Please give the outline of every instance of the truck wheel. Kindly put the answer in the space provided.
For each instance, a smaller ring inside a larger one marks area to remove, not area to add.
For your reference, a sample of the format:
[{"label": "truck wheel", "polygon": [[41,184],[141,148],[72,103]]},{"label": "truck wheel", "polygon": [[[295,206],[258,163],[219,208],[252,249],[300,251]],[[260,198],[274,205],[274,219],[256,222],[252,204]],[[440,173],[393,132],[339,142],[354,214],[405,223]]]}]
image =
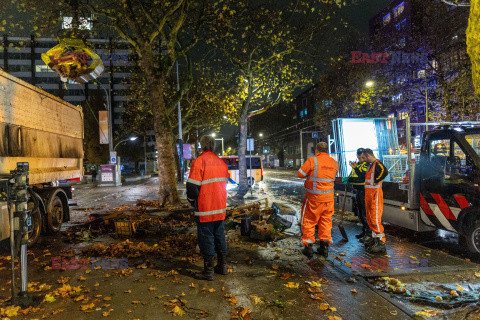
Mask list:
[{"label": "truck wheel", "polygon": [[42,215],[39,207],[33,207],[35,208],[31,209],[30,215],[31,221],[31,226],[27,229],[29,230],[28,235],[27,245],[28,247],[32,247],[39,239],[41,234],[42,224]]},{"label": "truck wheel", "polygon": [[474,253],[480,253],[480,221],[476,220],[473,226],[469,228],[465,235],[465,239],[469,250]]},{"label": "truck wheel", "polygon": [[65,204],[62,198],[67,198],[63,191],[59,189],[51,193],[47,201],[47,227],[50,232],[54,234],[59,232],[61,228],[63,222],[65,210]]}]

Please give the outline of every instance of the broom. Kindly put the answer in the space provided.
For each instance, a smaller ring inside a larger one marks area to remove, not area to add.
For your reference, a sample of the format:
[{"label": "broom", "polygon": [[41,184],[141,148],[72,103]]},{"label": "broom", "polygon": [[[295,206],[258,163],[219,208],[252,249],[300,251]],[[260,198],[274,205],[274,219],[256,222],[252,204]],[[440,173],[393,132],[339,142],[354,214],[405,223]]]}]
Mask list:
[{"label": "broom", "polygon": [[343,238],[342,241],[347,242],[349,241],[347,234],[343,225],[344,217],[344,211],[346,203],[347,191],[347,185],[345,185],[345,192],[344,192],[342,208],[341,213],[341,220],[338,226],[340,231]]}]

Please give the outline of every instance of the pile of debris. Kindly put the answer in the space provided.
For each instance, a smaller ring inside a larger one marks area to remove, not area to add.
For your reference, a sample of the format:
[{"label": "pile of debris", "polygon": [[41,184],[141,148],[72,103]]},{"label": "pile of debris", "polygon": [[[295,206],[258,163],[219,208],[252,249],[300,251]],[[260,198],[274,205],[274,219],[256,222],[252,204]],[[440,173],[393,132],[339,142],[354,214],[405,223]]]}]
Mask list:
[{"label": "pile of debris", "polygon": [[[73,228],[67,232],[67,239],[73,241],[87,241],[102,234],[110,234],[115,233],[117,237],[124,238],[142,237],[146,235],[155,236],[155,241],[169,241],[170,237],[190,234],[190,238],[195,238],[195,228],[194,209],[186,205],[178,207],[170,206],[162,206],[159,202],[139,200],[136,205],[117,207],[106,215],[96,217],[83,226]],[[227,208],[226,221],[226,228],[240,230],[241,235],[260,241],[269,241],[282,237],[285,230],[291,228],[297,221],[296,210],[286,205],[272,203],[272,207],[268,207],[268,199],[262,199],[245,205]]]},{"label": "pile of debris", "polygon": [[265,207],[262,208],[260,203],[258,202],[235,208],[227,212],[227,228],[240,228],[241,235],[248,237],[253,240],[266,241],[274,240],[282,237],[285,230],[290,228],[297,222],[296,211],[290,207],[283,205],[273,203],[272,207],[268,207],[268,202],[265,198]]}]

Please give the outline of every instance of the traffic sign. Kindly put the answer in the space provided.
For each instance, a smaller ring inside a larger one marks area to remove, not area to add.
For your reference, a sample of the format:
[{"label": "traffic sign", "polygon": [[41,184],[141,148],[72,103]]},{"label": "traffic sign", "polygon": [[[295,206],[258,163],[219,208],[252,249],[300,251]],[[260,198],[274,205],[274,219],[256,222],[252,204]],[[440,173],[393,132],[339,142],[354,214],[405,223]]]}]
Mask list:
[{"label": "traffic sign", "polygon": [[317,139],[318,139],[318,132],[312,132],[312,138]]},{"label": "traffic sign", "polygon": [[116,164],[117,162],[117,152],[115,151],[111,151],[110,154],[110,164]]},{"label": "traffic sign", "polygon": [[247,140],[247,151],[254,151],[254,139],[252,138],[248,139]]}]

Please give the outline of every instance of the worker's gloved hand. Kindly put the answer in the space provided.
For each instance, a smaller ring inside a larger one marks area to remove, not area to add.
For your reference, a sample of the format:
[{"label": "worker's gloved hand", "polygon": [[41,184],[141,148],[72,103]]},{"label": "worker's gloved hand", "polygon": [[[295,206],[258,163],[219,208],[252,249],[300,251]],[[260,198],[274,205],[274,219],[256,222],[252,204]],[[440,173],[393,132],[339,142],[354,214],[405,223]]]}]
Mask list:
[{"label": "worker's gloved hand", "polygon": [[348,183],[348,177],[343,177],[342,179],[342,183],[345,185],[349,184]]}]

